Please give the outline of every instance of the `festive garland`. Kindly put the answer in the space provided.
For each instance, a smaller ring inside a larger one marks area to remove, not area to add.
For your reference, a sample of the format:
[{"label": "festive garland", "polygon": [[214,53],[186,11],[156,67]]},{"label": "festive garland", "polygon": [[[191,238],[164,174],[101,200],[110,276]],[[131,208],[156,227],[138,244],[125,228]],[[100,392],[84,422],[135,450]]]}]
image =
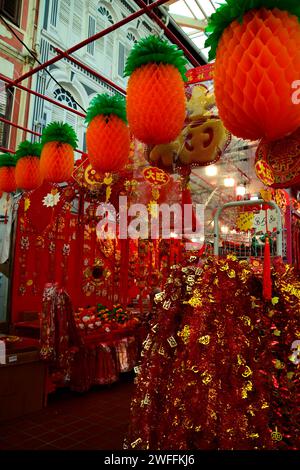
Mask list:
[{"label": "festive garland", "polygon": [[65,123],[56,122],[52,122],[43,130],[42,139],[42,146],[49,142],[58,141],[56,142],[66,143],[70,145],[75,149],[77,147],[78,141],[76,134],[73,128],[69,124]]},{"label": "festive garland", "polygon": [[5,153],[0,155],[0,167],[15,167],[16,165],[16,158],[13,154],[9,153]]},{"label": "festive garland", "polygon": [[126,112],[126,107],[125,98],[120,95],[111,96],[105,93],[106,94],[99,94],[93,98],[91,102],[87,111],[86,123],[90,123],[95,116],[102,115],[108,115],[112,114],[118,117],[126,123],[127,123]]},{"label": "festive garland", "polygon": [[206,32],[209,36],[205,43],[205,47],[210,47],[209,60],[213,60],[216,56],[218,44],[225,29],[235,20],[242,23],[244,15],[250,10],[264,8],[270,9],[277,8],[281,10],[290,12],[293,15],[297,16],[300,22],[300,6],[298,0],[245,0],[241,1],[235,0],[226,0],[226,3],[220,6],[214,14],[210,18]]},{"label": "festive garland", "polygon": [[137,43],[135,44],[127,60],[124,72],[124,77],[129,76],[138,68],[149,63],[157,63],[170,64],[177,68],[181,74],[184,81],[188,80],[185,75],[186,71],[185,67],[187,63],[182,51],[175,45],[169,44],[169,41],[163,40],[156,36],[150,36],[142,39]]},{"label": "festive garland", "polygon": [[33,156],[40,158],[41,148],[41,144],[37,143],[32,143],[26,140],[19,144],[16,154],[16,159],[18,160],[24,157]]}]

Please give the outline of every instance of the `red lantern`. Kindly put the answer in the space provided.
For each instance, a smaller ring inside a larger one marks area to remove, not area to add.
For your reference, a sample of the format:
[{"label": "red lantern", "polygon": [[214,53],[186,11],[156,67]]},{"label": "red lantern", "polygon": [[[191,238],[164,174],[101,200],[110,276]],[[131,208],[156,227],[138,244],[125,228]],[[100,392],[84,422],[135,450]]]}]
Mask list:
[{"label": "red lantern", "polygon": [[0,191],[6,192],[8,193],[16,191],[15,169],[16,161],[15,156],[9,153],[4,154],[0,155]]},{"label": "red lantern", "polygon": [[28,191],[33,190],[39,187],[42,183],[42,177],[40,171],[40,163],[39,158],[41,149],[40,144],[36,143],[32,143],[28,141],[23,141],[19,146],[16,155],[17,159],[16,172],[16,181],[17,187]]},{"label": "red lantern", "polygon": [[102,94],[95,97],[92,101],[87,112],[87,119],[88,125],[86,138],[89,161],[95,170],[100,173],[109,172],[117,172],[123,169],[128,160],[130,148],[130,137],[129,130],[126,123],[126,116],[125,101],[120,95],[110,96],[106,94]]},{"label": "red lantern", "polygon": [[42,149],[40,161],[40,168],[41,174],[45,181],[53,183],[58,183],[67,181],[71,178],[74,167],[74,150],[77,145],[77,138],[74,130],[68,123],[63,123],[53,122],[44,129],[42,136]]}]

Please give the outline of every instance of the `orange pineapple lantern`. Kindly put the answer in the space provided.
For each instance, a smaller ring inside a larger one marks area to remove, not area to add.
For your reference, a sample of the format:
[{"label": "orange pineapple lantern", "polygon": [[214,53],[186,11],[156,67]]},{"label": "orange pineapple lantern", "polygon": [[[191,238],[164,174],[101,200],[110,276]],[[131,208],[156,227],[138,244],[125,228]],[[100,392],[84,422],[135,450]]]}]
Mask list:
[{"label": "orange pineapple lantern", "polygon": [[65,123],[53,122],[48,125],[43,131],[42,138],[42,150],[40,160],[40,168],[41,174],[44,180],[51,183],[58,183],[68,181],[72,175],[74,168],[74,150],[77,145],[77,138],[74,129],[69,124]]},{"label": "orange pineapple lantern", "polygon": [[130,133],[127,125],[125,99],[120,95],[111,96],[107,94],[102,94],[96,96],[91,102],[87,112],[86,122],[88,123],[86,138],[88,157],[91,164],[96,171],[100,173],[107,172],[118,172],[124,167],[128,160],[130,148]]},{"label": "orange pineapple lantern", "polygon": [[16,157],[9,153],[5,153],[0,156],[0,191],[9,193],[13,192],[17,189],[15,175]]},{"label": "orange pineapple lantern", "polygon": [[253,140],[261,139],[276,140],[292,133],[300,126],[300,106],[292,99],[296,82],[300,77],[300,7],[299,0],[228,0],[212,15],[207,30],[209,36],[205,45],[211,48],[209,59],[216,58],[214,76],[216,101],[221,119],[228,130],[238,137]]},{"label": "orange pineapple lantern", "polygon": [[124,75],[130,76],[127,89],[127,113],[130,130],[137,139],[146,144],[151,145],[166,144],[176,139],[183,127],[186,113],[185,104],[185,93],[184,86],[186,61],[182,52],[174,45],[155,36],[150,36],[140,40],[133,48],[127,60]]},{"label": "orange pineapple lantern", "polygon": [[15,174],[17,187],[21,189],[29,191],[38,188],[42,183],[42,177],[40,171],[40,159],[41,147],[39,143],[32,143],[26,140],[19,144],[16,154],[17,161]]}]

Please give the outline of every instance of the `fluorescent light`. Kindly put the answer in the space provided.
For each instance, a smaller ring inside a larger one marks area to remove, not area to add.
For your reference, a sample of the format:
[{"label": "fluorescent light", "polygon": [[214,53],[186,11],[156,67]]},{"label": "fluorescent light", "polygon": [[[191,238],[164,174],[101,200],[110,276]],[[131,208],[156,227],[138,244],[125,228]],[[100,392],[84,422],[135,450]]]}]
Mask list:
[{"label": "fluorescent light", "polygon": [[236,195],[239,196],[245,196],[246,192],[246,187],[243,185],[239,185],[238,187],[237,185],[236,191]]},{"label": "fluorescent light", "polygon": [[234,178],[230,177],[226,177],[225,179],[224,177],[224,186],[229,188],[230,187],[234,187],[235,183],[235,182]]},{"label": "fluorescent light", "polygon": [[215,165],[210,165],[205,168],[205,172],[207,176],[211,176],[212,177],[217,175],[218,173],[218,167]]},{"label": "fluorescent light", "polygon": [[250,198],[250,200],[256,201],[254,200],[259,200],[259,197],[257,195],[252,195]]},{"label": "fluorescent light", "polygon": [[221,232],[224,234],[228,234],[229,230],[230,229],[226,226],[221,226]]}]

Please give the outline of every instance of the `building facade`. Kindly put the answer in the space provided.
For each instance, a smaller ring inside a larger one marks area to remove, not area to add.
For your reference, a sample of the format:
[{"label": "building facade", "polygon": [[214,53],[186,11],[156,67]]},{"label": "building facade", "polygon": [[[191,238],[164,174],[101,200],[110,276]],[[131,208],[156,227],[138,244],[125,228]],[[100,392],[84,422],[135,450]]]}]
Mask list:
[{"label": "building facade", "polygon": [[[34,64],[34,60],[33,56],[36,52],[36,42],[39,0],[0,0],[0,74],[9,79],[13,80],[30,70]],[[28,94],[17,89],[13,90],[7,89],[5,82],[0,78],[0,116],[23,126],[27,127],[30,98]],[[24,138],[24,132],[8,125],[0,121],[0,146],[14,150],[18,142]],[[23,85],[30,87],[33,79],[30,78],[24,81]],[[21,41],[26,44],[32,55],[24,46]]]},{"label": "building facade", "polygon": [[[42,0],[40,4],[38,32],[39,60],[43,63],[57,55],[56,49],[66,50],[72,46],[125,18],[139,9],[135,2],[130,0]],[[141,38],[161,30],[144,14],[135,20],[78,50],[72,56],[79,61],[123,88],[126,88],[126,81],[123,77],[123,71],[128,54],[135,42]],[[74,63],[67,57],[49,66],[50,77],[44,69],[33,76],[33,89],[67,106],[84,113],[93,97],[100,92],[115,93],[112,87]],[[67,122],[75,128],[79,141],[79,149],[86,151],[85,137],[86,127],[83,118],[75,114],[46,101],[41,98],[34,97],[31,102],[30,119],[30,128],[37,132],[41,133],[46,124],[52,121],[60,121]]]}]

